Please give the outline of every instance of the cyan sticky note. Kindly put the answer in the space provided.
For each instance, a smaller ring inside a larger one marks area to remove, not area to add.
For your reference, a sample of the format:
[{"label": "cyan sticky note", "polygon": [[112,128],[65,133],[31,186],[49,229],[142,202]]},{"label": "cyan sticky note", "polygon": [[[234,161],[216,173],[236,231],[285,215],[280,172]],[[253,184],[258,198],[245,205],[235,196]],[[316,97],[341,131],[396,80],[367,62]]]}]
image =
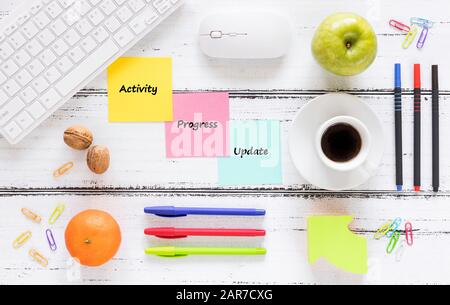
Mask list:
[{"label": "cyan sticky note", "polygon": [[223,158],[219,158],[218,162],[219,182],[220,185],[257,185],[268,184],[273,185],[282,183],[281,147],[280,136],[280,121],[258,120],[251,120],[249,121],[231,121],[229,129],[230,135],[230,157]]}]

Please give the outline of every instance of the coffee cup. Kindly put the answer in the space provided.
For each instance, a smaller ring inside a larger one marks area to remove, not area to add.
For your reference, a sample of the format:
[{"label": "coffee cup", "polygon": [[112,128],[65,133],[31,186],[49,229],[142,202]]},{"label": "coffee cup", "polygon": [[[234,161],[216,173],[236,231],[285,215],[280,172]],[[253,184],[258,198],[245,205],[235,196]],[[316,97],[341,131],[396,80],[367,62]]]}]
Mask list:
[{"label": "coffee cup", "polygon": [[327,121],[321,125],[317,131],[316,138],[316,150],[322,162],[328,167],[333,170],[344,172],[351,171],[364,166],[368,172],[372,172],[373,168],[367,161],[371,147],[371,136],[369,131],[365,124],[356,118],[349,116],[337,116]]}]

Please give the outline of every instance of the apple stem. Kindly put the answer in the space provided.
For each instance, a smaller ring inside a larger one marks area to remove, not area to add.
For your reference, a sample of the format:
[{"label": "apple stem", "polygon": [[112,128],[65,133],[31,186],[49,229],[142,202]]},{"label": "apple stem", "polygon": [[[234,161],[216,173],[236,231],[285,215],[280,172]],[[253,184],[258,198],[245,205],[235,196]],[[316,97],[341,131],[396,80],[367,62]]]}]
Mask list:
[{"label": "apple stem", "polygon": [[349,42],[347,42],[346,45],[347,49],[350,49],[352,46],[353,45]]}]

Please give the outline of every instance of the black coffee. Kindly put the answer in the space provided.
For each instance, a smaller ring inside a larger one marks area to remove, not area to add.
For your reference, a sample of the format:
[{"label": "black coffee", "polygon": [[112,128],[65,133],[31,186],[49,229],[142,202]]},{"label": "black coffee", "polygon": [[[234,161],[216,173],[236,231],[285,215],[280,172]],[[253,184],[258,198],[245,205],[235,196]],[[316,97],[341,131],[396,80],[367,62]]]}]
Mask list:
[{"label": "black coffee", "polygon": [[321,143],[322,149],[324,153],[329,159],[333,161],[342,163],[350,161],[356,157],[357,157],[361,150],[362,146],[362,140],[360,135],[358,131],[352,126],[348,124],[344,123],[340,123],[332,126],[327,129],[322,137]]}]

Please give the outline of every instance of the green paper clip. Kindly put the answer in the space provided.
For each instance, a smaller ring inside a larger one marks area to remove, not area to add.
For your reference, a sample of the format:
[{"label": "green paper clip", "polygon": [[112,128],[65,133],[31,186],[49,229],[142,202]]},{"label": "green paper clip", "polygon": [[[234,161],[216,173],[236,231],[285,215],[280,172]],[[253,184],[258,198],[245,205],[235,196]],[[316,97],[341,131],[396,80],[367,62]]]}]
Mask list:
[{"label": "green paper clip", "polygon": [[408,49],[413,42],[416,37],[418,33],[418,27],[414,25],[415,26],[412,26],[410,30],[406,36],[404,41],[402,45],[402,46],[404,49]]},{"label": "green paper clip", "polygon": [[151,248],[148,248],[145,250],[145,254],[150,255],[155,255],[163,257],[184,257],[190,255],[265,255],[267,251],[262,248],[203,248],[181,247],[155,247]]},{"label": "green paper clip", "polygon": [[401,235],[400,236],[400,232],[396,231],[391,238],[388,244],[386,251],[389,254],[391,254],[394,250],[396,247]]}]

